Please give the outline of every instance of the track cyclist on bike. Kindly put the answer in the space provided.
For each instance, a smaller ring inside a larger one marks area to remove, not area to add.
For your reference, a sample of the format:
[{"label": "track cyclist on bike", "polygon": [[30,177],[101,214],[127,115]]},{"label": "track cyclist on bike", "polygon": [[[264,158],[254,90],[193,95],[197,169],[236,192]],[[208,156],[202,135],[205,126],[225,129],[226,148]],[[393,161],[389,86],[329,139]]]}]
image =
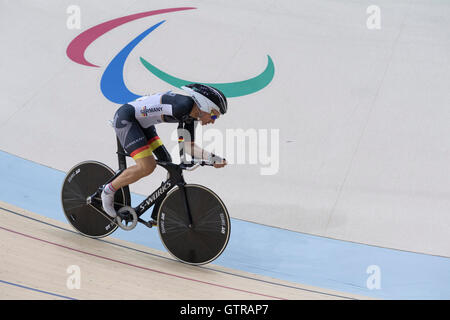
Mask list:
[{"label": "track cyclist on bike", "polygon": [[155,94],[141,97],[136,100],[123,105],[116,111],[113,122],[116,134],[123,148],[135,160],[136,165],[129,167],[115,179],[104,187],[101,197],[104,211],[114,219],[117,215],[114,206],[114,193],[121,188],[131,184],[152,173],[156,167],[156,162],[153,154],[161,161],[171,161],[171,157],[156,132],[155,125],[162,122],[179,123],[178,129],[184,129],[184,139],[185,149],[193,158],[206,160],[212,162],[216,168],[221,168],[227,164],[225,160],[201,148],[194,143],[196,120],[205,125],[212,123],[227,111],[227,100],[223,93],[217,89],[210,86],[199,84],[190,84],[182,87],[190,96],[186,96],[169,92]]}]

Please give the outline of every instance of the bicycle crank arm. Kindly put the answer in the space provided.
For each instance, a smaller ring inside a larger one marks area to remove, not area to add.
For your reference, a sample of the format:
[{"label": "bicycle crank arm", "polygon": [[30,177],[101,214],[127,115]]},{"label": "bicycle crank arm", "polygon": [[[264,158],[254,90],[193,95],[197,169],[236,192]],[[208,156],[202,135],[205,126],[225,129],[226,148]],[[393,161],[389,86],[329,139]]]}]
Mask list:
[{"label": "bicycle crank arm", "polygon": [[153,228],[152,227],[157,225],[156,221],[152,220],[146,221],[140,218],[138,218],[138,222],[143,224],[144,225],[149,228]]},{"label": "bicycle crank arm", "polygon": [[[138,219],[136,214],[132,208],[126,206],[119,209],[117,217],[113,219],[108,215],[104,212],[96,207],[96,206],[92,204],[88,204],[89,206],[93,208],[109,221],[111,223],[119,227],[124,230],[129,231],[133,229],[134,229],[137,224]],[[131,222],[131,225],[128,225],[128,222]],[[122,222],[124,219],[125,223]],[[131,210],[132,212],[129,211]]]}]

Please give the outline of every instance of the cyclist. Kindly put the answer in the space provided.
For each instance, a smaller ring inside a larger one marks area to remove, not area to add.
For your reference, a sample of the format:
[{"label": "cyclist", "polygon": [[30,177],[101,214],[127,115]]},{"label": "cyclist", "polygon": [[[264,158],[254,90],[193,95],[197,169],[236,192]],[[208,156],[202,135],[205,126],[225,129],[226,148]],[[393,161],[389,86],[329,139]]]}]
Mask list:
[{"label": "cyclist", "polygon": [[114,115],[113,125],[117,136],[123,148],[135,161],[136,165],[129,167],[115,179],[104,187],[101,196],[104,211],[114,219],[117,215],[114,206],[114,193],[121,188],[131,184],[152,173],[156,167],[156,163],[153,153],[160,161],[171,161],[171,157],[161,140],[158,136],[154,125],[163,122],[179,123],[178,129],[184,130],[184,149],[194,158],[207,160],[213,163],[215,168],[221,168],[227,164],[225,160],[201,148],[194,143],[196,120],[205,125],[212,123],[227,111],[227,100],[223,93],[217,89],[210,86],[194,83],[182,87],[189,95],[174,94],[170,91],[141,97],[120,107]]}]

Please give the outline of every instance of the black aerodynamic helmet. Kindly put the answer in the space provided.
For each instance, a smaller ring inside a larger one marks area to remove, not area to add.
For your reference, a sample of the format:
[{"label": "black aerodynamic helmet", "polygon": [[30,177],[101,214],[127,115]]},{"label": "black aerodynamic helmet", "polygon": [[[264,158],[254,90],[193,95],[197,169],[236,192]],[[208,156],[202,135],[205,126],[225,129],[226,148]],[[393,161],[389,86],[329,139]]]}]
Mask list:
[{"label": "black aerodynamic helmet", "polygon": [[194,100],[200,109],[205,112],[211,112],[212,108],[218,111],[222,114],[225,114],[227,111],[227,100],[224,94],[219,90],[213,87],[206,85],[195,83],[180,87],[184,90],[187,91]]}]

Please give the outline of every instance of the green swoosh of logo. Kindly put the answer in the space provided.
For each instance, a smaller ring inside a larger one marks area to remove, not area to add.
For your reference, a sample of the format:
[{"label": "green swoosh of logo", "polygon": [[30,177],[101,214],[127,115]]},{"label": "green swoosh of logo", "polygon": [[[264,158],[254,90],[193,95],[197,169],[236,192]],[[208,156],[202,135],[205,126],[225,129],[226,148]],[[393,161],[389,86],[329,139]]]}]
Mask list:
[{"label": "green swoosh of logo", "polygon": [[[222,91],[226,97],[237,97],[251,94],[260,90],[267,86],[271,81],[273,79],[275,70],[273,62],[270,56],[268,54],[268,62],[264,71],[260,74],[250,79],[242,81],[227,83],[201,83],[203,84],[212,86]],[[177,78],[168,74],[157,68],[140,56],[140,60],[144,67],[157,77],[162,80],[178,88],[197,81],[190,81]]]}]

